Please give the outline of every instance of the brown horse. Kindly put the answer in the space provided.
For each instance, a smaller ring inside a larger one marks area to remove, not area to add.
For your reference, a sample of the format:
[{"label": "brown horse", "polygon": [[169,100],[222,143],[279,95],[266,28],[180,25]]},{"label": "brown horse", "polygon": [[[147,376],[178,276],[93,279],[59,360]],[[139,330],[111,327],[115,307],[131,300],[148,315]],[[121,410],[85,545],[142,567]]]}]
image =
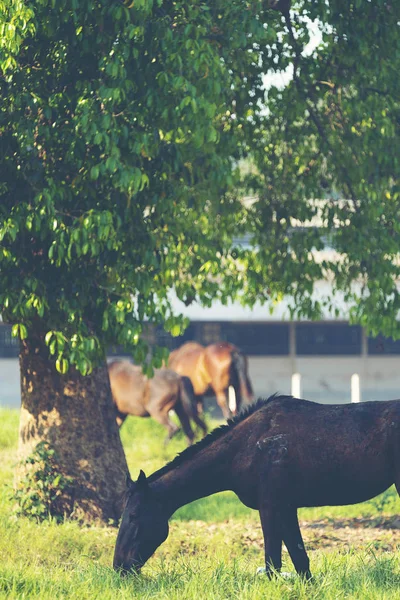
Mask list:
[{"label": "brown horse", "polygon": [[190,378],[180,376],[172,370],[164,368],[155,370],[154,377],[150,379],[144,375],[141,367],[134,365],[126,360],[112,362],[108,366],[112,396],[117,409],[117,422],[120,427],[128,415],[144,417],[152,417],[167,428],[168,432],[167,441],[175,435],[180,428],[169,418],[169,411],[174,410],[181,423],[190,445],[193,441],[194,434],[190,424],[190,418],[207,434],[207,427],[198,414],[196,400]]},{"label": "brown horse", "polygon": [[168,520],[178,508],[194,500],[225,490],[232,490],[246,506],[259,511],[264,538],[266,572],[270,576],[281,568],[281,549],[284,541],[297,572],[307,578],[311,577],[309,562],[299,527],[296,509],[303,507],[355,504],[375,497],[394,483],[400,494],[400,400],[337,405],[325,405],[283,396],[274,396],[265,401],[259,401],[242,414],[214,431],[195,445],[185,450],[171,462],[147,478],[142,471],[136,483],[128,479],[127,497],[114,553],[114,568],[124,572],[141,567],[168,536]]},{"label": "brown horse", "polygon": [[228,402],[228,395],[229,385],[234,387],[236,398],[236,408],[231,412],[235,414],[240,410],[242,400],[247,403],[253,402],[253,392],[248,374],[247,359],[236,346],[227,342],[222,342],[205,347],[195,342],[188,342],[170,354],[168,366],[179,374],[191,378],[196,396],[203,396],[210,387],[214,391],[216,398],[225,418],[229,418],[231,414]]}]

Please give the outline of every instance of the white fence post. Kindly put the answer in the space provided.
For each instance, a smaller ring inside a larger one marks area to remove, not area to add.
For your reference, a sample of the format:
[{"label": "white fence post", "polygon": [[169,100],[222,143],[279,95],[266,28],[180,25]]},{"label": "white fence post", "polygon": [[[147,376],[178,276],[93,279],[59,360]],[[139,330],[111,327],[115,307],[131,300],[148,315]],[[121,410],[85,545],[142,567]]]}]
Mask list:
[{"label": "white fence post", "polygon": [[228,404],[229,408],[232,413],[235,413],[236,409],[237,409],[236,396],[235,390],[233,386],[229,386],[228,391]]},{"label": "white fence post", "polygon": [[359,375],[355,373],[351,377],[351,402],[354,403],[359,403],[360,401],[360,379]]},{"label": "white fence post", "polygon": [[299,373],[294,373],[292,374],[291,383],[291,395],[295,397],[296,398],[300,398],[301,396],[301,374]]}]

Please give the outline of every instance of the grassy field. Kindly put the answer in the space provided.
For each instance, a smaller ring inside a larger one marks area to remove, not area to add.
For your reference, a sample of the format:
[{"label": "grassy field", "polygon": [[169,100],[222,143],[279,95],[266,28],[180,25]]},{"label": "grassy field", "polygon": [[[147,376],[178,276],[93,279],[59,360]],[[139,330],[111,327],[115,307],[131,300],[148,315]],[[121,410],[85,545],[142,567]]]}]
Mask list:
[{"label": "grassy field", "polygon": [[[230,493],[218,494],[183,507],[172,518],[169,538],[144,567],[141,575],[122,579],[110,569],[117,530],[112,528],[98,527],[82,528],[70,521],[60,525],[49,522],[39,525],[29,520],[13,518],[10,497],[17,442],[18,415],[16,411],[0,410],[0,599],[54,600],[59,598],[84,600],[141,599],[159,598],[167,600],[238,599],[323,599],[331,600],[345,598],[380,599],[400,599],[400,564],[397,547],[400,543],[400,503],[393,489],[371,502],[349,507],[328,507],[321,509],[305,509],[300,512],[303,534],[309,553],[314,579],[313,583],[306,583],[295,577],[289,580],[281,578],[271,581],[255,573],[257,567],[263,564],[262,536],[257,513],[246,508]],[[164,449],[163,442],[165,434],[163,428],[151,420],[130,418],[121,433],[132,475],[135,479],[140,469],[149,474],[162,465],[185,447],[185,440],[179,436]],[[284,551],[284,570],[293,572],[293,566]]]}]

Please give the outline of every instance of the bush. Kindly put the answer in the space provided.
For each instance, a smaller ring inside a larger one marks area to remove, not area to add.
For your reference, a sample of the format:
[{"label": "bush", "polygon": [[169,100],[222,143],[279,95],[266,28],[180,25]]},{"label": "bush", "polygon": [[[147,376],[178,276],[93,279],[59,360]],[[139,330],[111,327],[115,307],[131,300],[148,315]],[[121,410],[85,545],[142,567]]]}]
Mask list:
[{"label": "bush", "polygon": [[39,442],[32,454],[20,463],[21,467],[25,474],[18,482],[12,498],[17,502],[16,511],[17,515],[33,518],[40,522],[46,519],[52,518],[61,522],[64,518],[62,498],[63,494],[73,483],[73,478],[64,476],[59,470],[55,452],[47,441]]}]

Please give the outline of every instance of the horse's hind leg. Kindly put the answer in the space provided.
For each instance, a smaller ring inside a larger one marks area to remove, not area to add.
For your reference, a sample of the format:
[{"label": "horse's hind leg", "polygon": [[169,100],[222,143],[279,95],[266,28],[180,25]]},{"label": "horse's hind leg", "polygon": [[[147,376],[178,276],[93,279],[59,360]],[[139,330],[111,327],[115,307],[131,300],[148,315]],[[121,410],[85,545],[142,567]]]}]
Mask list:
[{"label": "horse's hind leg", "polygon": [[267,576],[271,578],[275,571],[280,571],[282,565],[282,561],[281,557],[282,553],[282,528],[279,510],[267,505],[263,505],[259,511],[264,538],[265,558],[266,572]]},{"label": "horse's hind leg", "polygon": [[228,405],[227,393],[224,391],[215,391],[216,397],[217,402],[222,411],[223,415],[225,419],[229,419],[232,415]]},{"label": "horse's hind leg", "polygon": [[179,431],[179,427],[171,420],[167,414],[160,412],[153,412],[149,414],[158,422],[163,425],[167,429],[168,433],[164,443],[167,444],[175,434]]},{"label": "horse's hind leg", "polygon": [[[192,404],[192,409],[190,413],[190,418],[194,421],[196,425],[202,429],[203,433],[203,438],[207,433],[208,429],[206,424],[204,420],[200,417],[198,408],[198,402],[195,400]],[[197,396],[197,400],[199,398],[204,398],[201,396]],[[203,410],[200,414],[203,414]]]},{"label": "horse's hind leg", "polygon": [[207,433],[208,429],[206,423],[200,417],[198,414],[193,414],[193,421],[201,428],[203,432],[203,436],[205,436]]},{"label": "horse's hind leg", "polygon": [[195,397],[196,401],[197,409],[198,414],[203,414],[204,412],[204,396],[199,394],[198,393]]},{"label": "horse's hind leg", "polygon": [[194,438],[194,434],[190,424],[190,420],[181,402],[177,402],[174,407],[174,410],[178,417],[182,425],[183,430],[187,438],[188,445],[192,445]]},{"label": "horse's hind leg", "polygon": [[311,573],[309,567],[309,559],[307,555],[298,522],[297,511],[296,509],[291,509],[282,513],[282,520],[283,540],[286,546],[297,573],[307,579],[311,579]]}]

